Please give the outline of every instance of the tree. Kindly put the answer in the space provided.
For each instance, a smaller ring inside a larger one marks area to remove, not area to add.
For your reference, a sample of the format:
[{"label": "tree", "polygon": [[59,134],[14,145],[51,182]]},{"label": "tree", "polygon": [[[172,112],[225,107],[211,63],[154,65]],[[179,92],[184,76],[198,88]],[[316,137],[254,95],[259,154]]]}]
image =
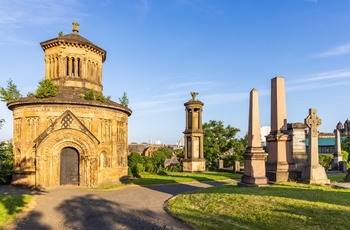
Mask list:
[{"label": "tree", "polygon": [[211,120],[207,123],[203,123],[204,139],[204,158],[209,162],[208,169],[211,170],[217,170],[217,160],[219,159],[219,155],[231,149],[233,150],[234,154],[242,155],[245,149],[246,144],[244,143],[245,139],[237,140],[236,135],[240,130],[229,125],[225,127],[222,121]]},{"label": "tree", "polygon": [[139,176],[139,172],[138,168],[139,166],[137,165],[143,165],[144,161],[143,157],[138,153],[136,152],[131,152],[129,156],[128,157],[129,174],[130,176],[134,175],[135,176]]},{"label": "tree", "polygon": [[10,141],[4,141],[0,142],[0,184],[5,183],[10,183],[11,181],[12,173],[14,172],[13,167],[13,147],[12,140],[8,140]]},{"label": "tree", "polygon": [[17,88],[17,86],[13,83],[12,79],[10,79],[7,81],[7,85],[6,89],[2,87],[0,89],[0,100],[3,102],[7,102],[18,99],[22,96]]},{"label": "tree", "polygon": [[129,103],[129,98],[128,100],[127,94],[128,93],[124,92],[122,97],[120,98],[119,99],[121,105],[127,108]]},{"label": "tree", "polygon": [[165,159],[167,159],[171,157],[172,150],[169,148],[159,148],[159,149],[155,151],[152,155],[151,159],[152,159],[153,164],[158,172],[163,169]]},{"label": "tree", "polygon": [[53,97],[57,96],[57,90],[58,88],[56,84],[50,79],[44,79],[39,82],[39,85],[36,91],[35,96],[41,98],[46,98]]}]

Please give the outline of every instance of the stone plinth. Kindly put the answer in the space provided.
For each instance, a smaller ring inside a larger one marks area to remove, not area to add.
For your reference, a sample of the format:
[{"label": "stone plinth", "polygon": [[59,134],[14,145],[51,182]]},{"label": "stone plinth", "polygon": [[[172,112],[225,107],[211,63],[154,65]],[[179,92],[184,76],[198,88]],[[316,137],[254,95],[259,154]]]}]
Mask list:
[{"label": "stone plinth", "polygon": [[258,98],[258,91],[254,88],[250,93],[250,109],[249,113],[248,136],[248,147],[243,155],[244,159],[244,174],[241,180],[238,184],[240,186],[255,186],[266,185],[268,182],[268,178],[266,177],[265,164],[265,160],[267,155],[264,151],[261,144],[260,125],[259,109]]},{"label": "stone plinth", "polygon": [[184,159],[183,162],[183,171],[186,172],[204,172],[206,167],[205,168],[205,163],[206,163],[205,159]]}]

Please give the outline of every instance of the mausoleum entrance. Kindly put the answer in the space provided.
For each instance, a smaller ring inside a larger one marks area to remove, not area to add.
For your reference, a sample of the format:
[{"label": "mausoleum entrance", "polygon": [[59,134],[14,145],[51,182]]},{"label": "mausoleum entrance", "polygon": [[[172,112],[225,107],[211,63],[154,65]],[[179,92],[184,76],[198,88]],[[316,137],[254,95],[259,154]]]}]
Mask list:
[{"label": "mausoleum entrance", "polygon": [[60,185],[65,185],[70,184],[75,185],[79,185],[79,154],[77,150],[73,148],[69,147],[67,147],[62,149],[60,156]]}]

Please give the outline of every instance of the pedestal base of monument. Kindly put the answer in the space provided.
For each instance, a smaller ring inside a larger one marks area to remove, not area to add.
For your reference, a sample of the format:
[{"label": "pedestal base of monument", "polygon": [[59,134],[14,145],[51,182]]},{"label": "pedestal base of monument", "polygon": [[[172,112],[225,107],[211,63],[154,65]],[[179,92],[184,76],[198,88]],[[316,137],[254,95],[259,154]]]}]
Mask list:
[{"label": "pedestal base of monument", "polygon": [[268,178],[269,182],[287,182],[289,177],[289,173],[288,170],[289,166],[287,162],[282,162],[278,163],[267,163],[266,166],[266,175]]},{"label": "pedestal base of monument", "polygon": [[267,186],[268,184],[268,178],[266,177],[253,177],[244,175],[241,181],[237,183],[239,187],[254,187]]},{"label": "pedestal base of monument", "polygon": [[205,170],[205,163],[206,163],[205,159],[184,159],[183,162],[183,171],[186,172],[204,172]]},{"label": "pedestal base of monument", "polygon": [[302,173],[301,180],[303,183],[314,184],[329,184],[330,182],[330,181],[327,177],[324,167],[319,164],[318,165],[314,165],[310,166],[310,165],[305,166],[305,167]]}]

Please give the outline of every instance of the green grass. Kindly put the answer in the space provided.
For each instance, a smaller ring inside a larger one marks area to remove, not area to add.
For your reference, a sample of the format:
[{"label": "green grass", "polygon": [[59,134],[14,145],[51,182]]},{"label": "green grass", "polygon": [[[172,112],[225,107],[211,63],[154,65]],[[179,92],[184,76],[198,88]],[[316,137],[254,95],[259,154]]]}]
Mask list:
[{"label": "green grass", "polygon": [[338,174],[331,174],[327,175],[327,176],[331,183],[339,183],[344,182],[344,178],[346,175],[346,173],[342,173]]},{"label": "green grass", "polygon": [[234,179],[241,180],[242,174],[233,173],[225,172],[204,172],[200,173],[178,172],[166,172],[165,175],[152,174],[148,173],[142,173],[139,178],[132,179],[130,183],[110,186],[106,186],[95,189],[99,190],[103,189],[104,190],[113,189],[123,187],[129,185],[146,185],[159,184],[182,183],[196,182],[207,181],[216,181]]},{"label": "green grass", "polygon": [[17,213],[23,210],[23,209],[30,201],[32,197],[29,195],[0,195],[0,229],[1,229],[4,223],[14,218]]},{"label": "green grass", "polygon": [[168,209],[175,215],[199,229],[348,229],[350,225],[350,190],[340,189],[336,189],[325,186],[317,186],[287,182],[289,183],[277,184],[272,186],[245,188],[235,185],[228,185],[196,190],[189,193],[181,194],[174,199],[169,201]]}]

